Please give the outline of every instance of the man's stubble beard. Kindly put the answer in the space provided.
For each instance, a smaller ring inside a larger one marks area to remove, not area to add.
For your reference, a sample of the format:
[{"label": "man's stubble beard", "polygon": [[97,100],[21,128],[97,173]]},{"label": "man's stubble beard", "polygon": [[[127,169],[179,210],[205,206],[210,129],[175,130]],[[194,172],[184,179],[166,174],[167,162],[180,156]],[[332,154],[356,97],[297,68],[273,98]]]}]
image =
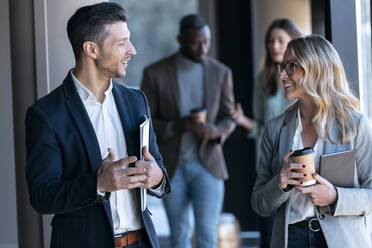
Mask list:
[{"label": "man's stubble beard", "polygon": [[103,60],[104,62],[105,58],[101,58],[103,59],[96,59],[95,62],[97,70],[104,75],[110,78],[121,78],[125,76],[125,71],[124,73],[120,73],[119,69],[117,67],[115,68],[108,67],[104,66]]}]

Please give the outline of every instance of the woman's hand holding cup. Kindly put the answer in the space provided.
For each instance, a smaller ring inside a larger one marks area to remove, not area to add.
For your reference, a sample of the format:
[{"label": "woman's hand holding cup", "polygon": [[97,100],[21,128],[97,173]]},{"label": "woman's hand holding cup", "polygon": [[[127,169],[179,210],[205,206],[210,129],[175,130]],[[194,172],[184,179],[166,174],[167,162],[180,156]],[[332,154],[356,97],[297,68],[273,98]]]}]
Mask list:
[{"label": "woman's hand holding cup", "polygon": [[293,154],[293,150],[290,151],[284,155],[283,160],[283,165],[281,170],[279,174],[279,183],[281,188],[283,189],[287,188],[288,185],[299,186],[303,184],[303,182],[299,179],[304,178],[307,176],[305,173],[296,172],[295,170],[306,168],[306,165],[301,164],[293,163],[290,162],[289,157]]}]

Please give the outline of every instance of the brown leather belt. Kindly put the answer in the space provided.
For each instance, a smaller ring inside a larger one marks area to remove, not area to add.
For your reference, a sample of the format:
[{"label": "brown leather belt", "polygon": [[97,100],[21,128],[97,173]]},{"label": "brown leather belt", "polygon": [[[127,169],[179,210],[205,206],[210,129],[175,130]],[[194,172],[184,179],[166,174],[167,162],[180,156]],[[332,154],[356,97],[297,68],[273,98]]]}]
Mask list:
[{"label": "brown leather belt", "polygon": [[128,232],[122,235],[115,236],[115,247],[125,247],[135,243],[139,241],[137,240],[143,239],[147,236],[146,235],[145,229],[140,229],[142,230]]}]

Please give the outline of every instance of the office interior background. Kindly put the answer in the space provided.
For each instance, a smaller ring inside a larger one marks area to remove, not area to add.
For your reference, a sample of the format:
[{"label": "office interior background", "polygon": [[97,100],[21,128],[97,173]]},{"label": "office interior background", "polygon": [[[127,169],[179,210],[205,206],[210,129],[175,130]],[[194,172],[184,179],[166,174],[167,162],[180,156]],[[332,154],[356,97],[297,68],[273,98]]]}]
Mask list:
[{"label": "office interior background", "polygon": [[[264,34],[269,24],[275,19],[281,17],[291,18],[303,29],[306,34],[315,33],[322,35],[332,42],[342,58],[353,92],[361,101],[361,110],[372,120],[372,107],[371,0],[236,0],[232,1],[218,0],[114,0],[128,10],[128,24],[131,31],[131,39],[138,52],[129,64],[127,77],[120,79],[124,85],[138,88],[142,77],[142,69],[147,65],[178,50],[177,38],[179,21],[182,16],[192,13],[199,13],[210,25],[213,37],[210,55],[218,59],[232,68],[236,101],[241,102],[247,115],[252,117],[252,97],[253,81],[259,70],[264,52]],[[24,121],[26,109],[36,100],[45,95],[61,84],[68,70],[74,66],[74,58],[66,33],[66,24],[69,17],[81,6],[102,1],[86,0],[0,0],[0,73],[1,77],[0,104],[1,127],[0,132],[0,153],[1,161],[0,186],[2,194],[0,202],[0,248],[44,248],[49,247],[51,216],[42,216],[36,213],[29,204],[25,176],[25,141]],[[234,214],[240,223],[242,231],[253,232],[259,230],[257,217],[250,208],[250,192],[253,186],[255,177],[255,148],[253,139],[247,139],[245,130],[237,128],[225,144],[224,149],[231,179],[225,183],[226,190],[223,211]]]}]

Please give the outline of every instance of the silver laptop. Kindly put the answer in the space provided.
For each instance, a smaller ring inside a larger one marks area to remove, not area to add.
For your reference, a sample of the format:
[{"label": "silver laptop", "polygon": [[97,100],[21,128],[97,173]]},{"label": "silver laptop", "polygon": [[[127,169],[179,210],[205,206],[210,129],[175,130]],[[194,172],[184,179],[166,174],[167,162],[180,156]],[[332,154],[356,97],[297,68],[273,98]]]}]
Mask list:
[{"label": "silver laptop", "polygon": [[355,164],[355,153],[352,149],[348,151],[345,151],[331,154],[321,155],[320,160],[320,175],[325,178],[329,181],[335,186],[347,188],[354,188]]}]

